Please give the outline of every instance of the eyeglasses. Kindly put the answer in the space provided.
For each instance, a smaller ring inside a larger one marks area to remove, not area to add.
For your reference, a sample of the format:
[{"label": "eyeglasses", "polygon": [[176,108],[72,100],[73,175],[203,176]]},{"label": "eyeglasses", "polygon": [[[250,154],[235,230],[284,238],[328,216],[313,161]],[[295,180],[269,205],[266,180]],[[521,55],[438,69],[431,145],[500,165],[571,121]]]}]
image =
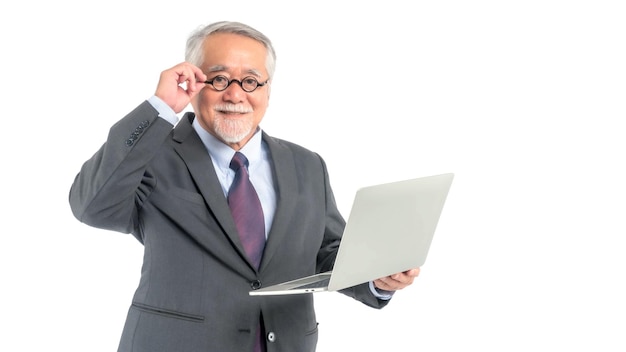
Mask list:
[{"label": "eyeglasses", "polygon": [[249,93],[254,91],[258,88],[263,86],[268,83],[269,79],[262,83],[258,82],[257,79],[251,76],[246,77],[241,80],[234,79],[230,80],[226,77],[222,75],[218,75],[211,80],[204,81],[204,83],[213,85],[214,89],[218,91],[222,91],[228,88],[232,82],[236,82],[244,91]]}]

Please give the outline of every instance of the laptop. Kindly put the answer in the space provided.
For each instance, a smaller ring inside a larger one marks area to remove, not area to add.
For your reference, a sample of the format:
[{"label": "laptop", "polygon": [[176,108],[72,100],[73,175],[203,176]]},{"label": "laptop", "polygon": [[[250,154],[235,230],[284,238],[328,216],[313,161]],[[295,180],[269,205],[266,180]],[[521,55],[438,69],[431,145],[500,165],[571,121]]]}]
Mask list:
[{"label": "laptop", "polygon": [[410,269],[420,267],[424,264],[446,199],[454,176],[452,173],[443,174],[363,187],[357,190],[338,251],[333,270],[326,272],[250,291],[250,296],[298,294],[340,290]]}]

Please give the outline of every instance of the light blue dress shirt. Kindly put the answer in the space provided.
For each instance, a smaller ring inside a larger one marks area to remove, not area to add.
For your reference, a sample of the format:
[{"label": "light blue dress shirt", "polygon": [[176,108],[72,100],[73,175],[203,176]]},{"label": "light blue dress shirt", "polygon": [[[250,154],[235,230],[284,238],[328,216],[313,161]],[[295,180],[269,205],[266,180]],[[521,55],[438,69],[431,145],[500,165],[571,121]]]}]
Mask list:
[{"label": "light blue dress shirt", "polygon": [[[262,136],[261,131],[259,128],[254,135],[239,152],[245,155],[249,162],[248,169],[251,181],[259,197],[263,210],[265,225],[266,239],[272,224],[276,208],[276,194],[272,177],[270,156],[266,145],[262,141]],[[236,151],[222,142],[202,128],[197,119],[194,119],[192,126],[200,137],[212,159],[215,170],[225,196],[227,195],[236,173],[229,166],[232,159]]]}]

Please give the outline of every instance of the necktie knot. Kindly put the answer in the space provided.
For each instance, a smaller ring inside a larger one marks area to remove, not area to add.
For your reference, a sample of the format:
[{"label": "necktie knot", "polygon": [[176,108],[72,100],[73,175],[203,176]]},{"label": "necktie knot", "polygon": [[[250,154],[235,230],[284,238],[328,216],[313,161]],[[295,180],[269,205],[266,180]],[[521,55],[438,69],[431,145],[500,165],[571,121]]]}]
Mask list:
[{"label": "necktie knot", "polygon": [[231,160],[229,167],[236,172],[242,167],[248,167],[248,159],[242,153],[238,152],[237,151]]}]

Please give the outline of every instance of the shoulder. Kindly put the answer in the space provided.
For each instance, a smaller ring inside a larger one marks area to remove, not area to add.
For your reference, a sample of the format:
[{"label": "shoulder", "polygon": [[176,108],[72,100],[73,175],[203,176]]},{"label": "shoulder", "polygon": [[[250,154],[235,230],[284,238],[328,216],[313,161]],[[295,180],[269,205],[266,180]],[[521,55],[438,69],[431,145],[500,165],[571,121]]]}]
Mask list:
[{"label": "shoulder", "polygon": [[270,136],[264,132],[263,137],[264,142],[266,143],[272,155],[284,153],[289,153],[293,155],[295,159],[318,162],[322,161],[322,157],[317,153],[296,143],[279,138]]}]

